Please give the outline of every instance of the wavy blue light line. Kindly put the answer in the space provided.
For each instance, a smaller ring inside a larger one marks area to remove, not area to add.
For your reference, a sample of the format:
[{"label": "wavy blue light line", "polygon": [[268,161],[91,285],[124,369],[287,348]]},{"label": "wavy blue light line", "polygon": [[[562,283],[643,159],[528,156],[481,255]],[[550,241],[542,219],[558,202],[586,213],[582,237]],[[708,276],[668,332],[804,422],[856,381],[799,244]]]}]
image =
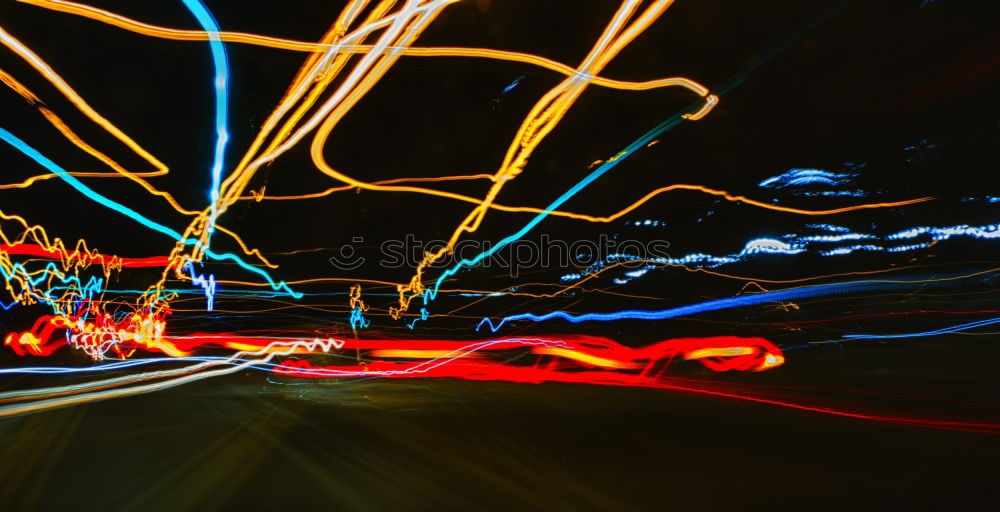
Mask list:
[{"label": "wavy blue light line", "polygon": [[952,333],[992,324],[1000,323],[1000,317],[996,318],[977,321],[920,333],[896,334],[879,335],[877,334],[856,334],[844,335],[843,338],[854,339],[881,339],[904,338],[933,336]]},{"label": "wavy blue light line", "polygon": [[219,199],[222,168],[224,164],[225,150],[228,139],[228,92],[229,68],[226,50],[220,35],[221,30],[213,15],[200,0],[181,0],[192,13],[208,35],[215,71],[214,87],[215,91],[215,120],[216,142],[211,170],[212,186],[210,193],[211,207],[211,215],[206,228],[209,238],[213,231],[218,212],[217,208]]},{"label": "wavy blue light line", "polygon": [[591,321],[640,320],[660,320],[731,308],[839,294],[874,291],[893,291],[940,285],[940,283],[929,283],[927,279],[909,281],[895,280],[880,280],[854,281],[825,284],[725,298],[661,310],[628,310],[600,313],[588,313],[576,315],[561,311],[539,315],[528,313],[507,316],[494,326],[492,319],[486,317],[477,324],[477,331],[486,323],[494,333],[506,323],[519,320],[528,320],[539,322],[558,318],[574,323]]}]

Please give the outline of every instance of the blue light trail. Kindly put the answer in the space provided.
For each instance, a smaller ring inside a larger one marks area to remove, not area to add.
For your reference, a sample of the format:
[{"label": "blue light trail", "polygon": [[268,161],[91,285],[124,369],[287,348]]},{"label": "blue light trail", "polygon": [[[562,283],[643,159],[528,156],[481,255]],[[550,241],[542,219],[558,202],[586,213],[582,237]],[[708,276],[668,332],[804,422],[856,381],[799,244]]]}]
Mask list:
[{"label": "blue light trail", "polygon": [[220,196],[220,186],[222,169],[224,164],[225,148],[229,137],[227,128],[228,120],[228,91],[229,69],[226,50],[220,35],[221,30],[213,15],[200,0],[181,0],[192,13],[208,35],[215,71],[215,78],[214,85],[215,93],[216,141],[213,161],[211,169],[212,187],[210,192],[211,214],[206,227],[208,234],[206,245],[214,228],[218,213],[217,209]]},{"label": "blue light trail", "polygon": [[[78,191],[90,199],[135,221],[148,228],[166,235],[178,242],[188,245],[202,245],[195,240],[185,238],[177,231],[149,219],[132,209],[108,198],[93,190],[32,147],[0,126],[0,138],[40,164]],[[206,256],[215,260],[226,260],[234,262],[242,268],[263,277],[274,290],[283,289],[294,298],[301,298],[301,294],[292,290],[284,281],[275,282],[268,273],[249,264],[234,254],[228,253],[220,254],[204,247]]]},{"label": "blue light trail", "polygon": [[495,333],[506,323],[521,320],[540,322],[558,318],[573,323],[596,321],[641,320],[660,320],[732,308],[840,294],[868,292],[888,292],[935,286],[941,286],[943,282],[971,279],[988,273],[996,276],[996,270],[958,277],[911,280],[876,280],[854,281],[816,285],[731,297],[660,310],[626,310],[614,312],[573,314],[562,311],[556,311],[545,314],[524,313],[505,317],[496,324],[489,318],[485,318],[476,325],[477,332],[485,324]]}]

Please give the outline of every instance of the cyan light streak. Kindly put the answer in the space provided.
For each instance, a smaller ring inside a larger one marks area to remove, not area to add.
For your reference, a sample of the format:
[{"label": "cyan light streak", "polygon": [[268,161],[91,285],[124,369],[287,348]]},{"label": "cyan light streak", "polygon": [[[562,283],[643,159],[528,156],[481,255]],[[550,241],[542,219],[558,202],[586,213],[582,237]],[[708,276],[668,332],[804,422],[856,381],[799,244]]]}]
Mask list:
[{"label": "cyan light streak", "polygon": [[850,229],[846,227],[829,224],[809,224],[803,227],[807,228],[818,229],[820,230],[839,233],[846,233],[850,232]]},{"label": "cyan light streak", "polygon": [[1000,323],[1000,318],[989,319],[966,323],[925,332],[902,334],[854,334],[844,335],[839,339],[814,342],[804,345],[789,347],[783,347],[782,350],[786,352],[790,350],[805,348],[810,348],[827,344],[840,344],[849,339],[900,339],[920,337],[928,337],[954,333],[993,324]]},{"label": "cyan light streak", "polygon": [[874,334],[856,334],[844,335],[843,338],[852,339],[881,339],[904,338],[935,336],[945,334],[953,333],[993,324],[1000,323],[1000,317],[996,318],[977,321],[925,332],[904,334],[888,334],[884,335]]},{"label": "cyan light streak", "polygon": [[78,191],[99,204],[116,211],[140,223],[148,228],[166,235],[179,241],[183,236],[175,230],[150,220],[128,207],[109,199],[98,193],[67,172],[59,166],[10,132],[0,126],[0,137],[5,141],[49,170]]},{"label": "cyan light streak", "polygon": [[370,321],[363,316],[363,310],[357,306],[352,309],[351,314],[349,318],[350,325],[352,330],[356,330],[359,328],[365,328],[370,325]]},{"label": "cyan light streak", "polygon": [[[0,138],[37,162],[88,198],[137,222],[148,228],[168,236],[173,239],[186,245],[202,245],[195,240],[185,238],[175,230],[151,220],[128,207],[105,197],[92,189],[73,176],[29,145],[0,126]],[[292,290],[284,281],[275,282],[268,273],[247,263],[237,256],[230,253],[219,254],[205,247],[205,255],[214,260],[227,260],[233,262],[242,268],[258,275],[265,279],[274,290],[282,289],[295,298],[301,298],[301,294]]]},{"label": "cyan light streak", "polygon": [[215,121],[216,141],[213,161],[211,169],[212,187],[210,191],[211,209],[211,214],[206,227],[209,237],[214,230],[220,193],[221,174],[224,163],[225,149],[228,139],[228,91],[229,69],[225,47],[220,35],[221,29],[211,13],[200,0],[181,0],[192,13],[208,35],[215,71],[214,87],[215,91]]},{"label": "cyan light streak", "polygon": [[426,321],[429,316],[429,312],[426,307],[422,307],[420,311],[420,316],[416,318],[410,323],[406,324],[409,329],[414,329],[415,324],[419,321]]},{"label": "cyan light streak", "polygon": [[[906,281],[902,280],[871,280],[824,284],[725,298],[661,310],[626,310],[614,312],[575,314],[559,311],[538,315],[531,313],[518,314],[505,317],[496,324],[489,318],[485,318],[477,324],[477,331],[486,323],[494,333],[506,323],[521,320],[540,322],[558,318],[573,323],[593,321],[640,320],[660,320],[726,309],[824,296],[868,292],[887,292],[936,286],[940,286],[942,282],[949,283],[953,281],[939,278],[933,282],[927,279]],[[970,276],[960,277],[959,281],[981,276],[984,272]]]},{"label": "cyan light streak", "polygon": [[[41,303],[46,303],[52,306],[54,312],[59,312],[59,305],[50,293],[52,289],[46,291],[35,289],[39,283],[50,283],[54,279],[71,286],[63,287],[67,290],[75,290],[73,294],[80,298],[75,302],[78,308],[83,301],[89,300],[102,292],[105,280],[92,276],[85,284],[77,277],[72,275],[66,276],[55,263],[49,262],[45,266],[43,271],[39,272],[30,271],[20,263],[13,264],[9,272],[0,265],[0,278],[9,283],[17,275],[25,285],[24,291],[30,294]],[[8,310],[19,302],[15,301],[8,306],[2,308]],[[0,301],[0,306],[4,305]]]},{"label": "cyan light streak", "polygon": [[512,90],[516,87],[518,86],[522,79],[524,79],[526,75],[521,75],[511,83],[505,87],[503,91],[502,90],[501,95],[503,95]]},{"label": "cyan light streak", "polygon": [[968,196],[961,199],[962,202],[979,202],[996,203],[1000,203],[1000,196],[992,196],[974,197]]},{"label": "cyan light streak", "polygon": [[890,240],[910,239],[922,235],[927,234],[935,241],[946,240],[954,236],[968,236],[981,239],[995,239],[1000,238],[1000,224],[996,224],[981,226],[970,226],[965,224],[945,227],[931,227],[923,226],[911,228],[885,237]]},{"label": "cyan light streak", "polygon": [[452,267],[444,271],[435,282],[432,288],[423,295],[423,301],[425,305],[435,298],[442,283],[448,278],[454,275],[464,267],[472,267],[502,248],[519,239],[529,232],[548,216],[551,211],[555,210],[581,190],[599,178],[629,156],[684,120],[682,112],[673,116],[651,130],[613,157],[601,165],[554,201],[542,212],[538,214],[519,231],[501,240],[488,250],[483,252],[471,259],[462,259]]},{"label": "cyan light streak", "polygon": [[874,235],[857,233],[842,233],[844,234],[832,235],[811,235],[799,237],[799,240],[806,242],[837,242],[849,240],[873,239],[878,238]]}]

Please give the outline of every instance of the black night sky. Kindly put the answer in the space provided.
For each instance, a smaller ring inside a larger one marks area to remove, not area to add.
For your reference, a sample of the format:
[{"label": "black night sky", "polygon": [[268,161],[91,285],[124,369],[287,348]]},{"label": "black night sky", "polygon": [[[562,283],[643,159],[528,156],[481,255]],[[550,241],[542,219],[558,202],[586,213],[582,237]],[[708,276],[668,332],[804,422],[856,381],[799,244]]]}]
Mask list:
[{"label": "black night sky", "polygon": [[[601,335],[633,348],[670,338],[725,336],[764,337],[785,351],[785,365],[766,372],[710,372],[693,361],[677,361],[674,384],[870,414],[992,425],[986,429],[919,426],[870,420],[691,392],[565,383],[530,384],[463,379],[294,379],[250,370],[153,393],[0,419],[0,508],[7,510],[573,510],[989,510],[1000,506],[996,483],[1000,351],[995,326],[910,338],[840,341],[858,333],[918,333],[995,318],[1000,305],[997,257],[1000,35],[994,2],[946,0],[823,1],[679,0],[599,73],[621,81],[687,76],[719,96],[719,104],[701,121],[681,121],[568,200],[559,210],[609,216],[661,186],[693,184],[781,207],[816,210],[930,197],[925,203],[820,216],[794,215],[687,189],[664,193],[611,223],[593,223],[550,215],[525,239],[662,241],[670,257],[741,254],[753,239],[805,244],[799,254],[746,256],[724,265],[664,263],[604,271],[577,289],[557,293],[597,261],[526,265],[513,277],[502,264],[464,269],[448,281],[422,321],[418,302],[400,319],[391,318],[398,283],[408,282],[415,269],[380,265],[380,249],[387,240],[446,240],[474,205],[420,194],[349,189],[311,200],[237,200],[218,221],[278,266],[268,271],[308,295],[297,303],[264,287],[225,284],[256,279],[231,263],[207,260],[200,268],[221,280],[215,311],[208,313],[201,290],[179,296],[166,323],[170,334],[301,331],[319,336],[467,341],[489,336],[476,322],[524,313],[660,310],[749,293],[866,277],[928,279],[983,273],[959,284],[809,298],[653,320],[515,322],[495,336]],[[322,153],[335,169],[363,181],[496,173],[525,116],[565,76],[530,64],[480,58],[403,56],[335,127]],[[88,103],[171,169],[148,181],[193,211],[208,206],[214,143],[213,63],[207,42],[157,39],[75,15],[11,0],[0,3],[0,26],[49,63]],[[703,99],[680,86],[634,91],[590,85],[497,198],[501,205],[543,208],[658,124],[701,107]],[[576,68],[621,4],[605,0],[463,0],[445,8],[412,46],[490,48],[535,54]],[[175,242],[82,196],[60,179],[45,179],[25,188],[0,187],[0,212],[22,216],[55,236],[130,259],[167,255]],[[230,42],[229,140],[223,172],[235,168],[308,54]],[[224,31],[319,41],[347,2],[204,0]],[[88,142],[133,172],[149,172],[150,165],[92,122],[9,47],[0,47],[0,71],[17,79]],[[69,171],[111,172],[60,134],[32,102],[1,86],[0,125]],[[309,155],[309,138],[254,174],[246,190],[273,196],[308,194],[343,184],[317,170]],[[93,190],[180,232],[191,221],[129,180],[80,177]],[[182,1],[93,0],[89,5],[164,28],[201,29]],[[108,280],[104,300],[120,315],[161,273],[155,269],[123,269]],[[837,190],[764,187],[762,183],[791,169],[817,169],[852,177]],[[895,235],[918,226],[993,229],[991,237],[950,235],[915,249],[886,250]],[[468,241],[495,243],[528,223],[533,215],[492,210]],[[0,144],[0,185],[18,183],[47,171],[10,144]],[[20,357],[0,346],[0,368],[97,364],[81,352],[63,349],[46,358]],[[0,336],[26,331],[51,308],[38,304],[0,311]],[[0,373],[0,392],[65,385],[61,377]],[[804,242],[824,222],[860,236],[853,245]],[[371,328],[352,331],[347,293],[360,282]],[[490,180],[431,182],[432,188],[482,198]],[[351,271],[329,262],[347,244],[367,262]],[[216,251],[242,253],[233,238],[216,234]],[[429,286],[444,269],[437,266],[423,281]]]}]

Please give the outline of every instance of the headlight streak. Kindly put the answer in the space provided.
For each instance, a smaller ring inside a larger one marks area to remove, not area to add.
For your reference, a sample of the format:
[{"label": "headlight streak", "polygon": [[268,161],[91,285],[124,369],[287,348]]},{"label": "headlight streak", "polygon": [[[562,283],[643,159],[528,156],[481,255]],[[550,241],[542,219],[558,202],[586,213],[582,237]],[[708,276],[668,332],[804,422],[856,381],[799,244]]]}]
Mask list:
[{"label": "headlight streak", "polygon": [[[194,365],[176,369],[155,371],[80,384],[0,394],[0,402],[29,401],[0,407],[0,415],[18,414],[62,406],[150,392],[247,369],[254,369],[298,378],[403,378],[448,376],[477,380],[510,380],[516,382],[566,382],[653,388],[754,402],[831,415],[923,427],[997,433],[1000,429],[998,424],[881,415],[813,405],[742,391],[728,391],[689,381],[664,379],[656,362],[675,353],[686,359],[702,360],[718,370],[765,368],[781,365],[783,358],[777,348],[763,340],[720,337],[716,338],[670,340],[642,349],[629,349],[634,355],[625,359],[648,359],[641,373],[588,370],[565,372],[575,362],[586,367],[603,367],[631,370],[638,366],[580,352],[589,346],[600,354],[621,354],[624,348],[606,340],[594,338],[569,339],[509,338],[472,343],[409,341],[358,341],[356,347],[393,356],[391,349],[374,348],[382,346],[452,347],[412,349],[426,351],[429,358],[424,362],[403,364],[370,362],[359,367],[316,367],[306,362],[274,364],[269,361],[277,354],[289,355],[300,347],[312,352],[328,352],[336,346],[335,340],[291,341],[273,341],[259,350],[240,353],[229,357],[193,357],[144,359],[109,363],[93,368],[39,368],[7,369],[2,373],[47,374],[69,374],[119,370],[143,365],[173,362],[198,362]],[[467,357],[470,353],[512,347],[533,347],[534,354],[556,358],[551,362],[518,369]],[[164,378],[169,380],[140,385],[135,382]],[[340,340],[340,348],[351,349],[351,340]],[[209,370],[222,364],[229,367]],[[566,362],[554,366],[560,358]]]},{"label": "headlight streak", "polygon": [[[146,373],[135,376],[117,378],[81,385],[40,390],[39,395],[76,393],[91,388],[105,388],[140,381],[183,375],[160,382],[123,388],[78,393],[68,397],[50,398],[23,404],[0,406],[0,416],[7,416],[67,405],[84,403],[98,400],[158,391],[198,380],[235,373],[256,364],[266,364],[275,356],[292,354],[297,348],[305,348],[311,351],[319,349],[327,351],[333,346],[332,342],[318,341],[308,342],[273,342],[261,350],[250,352],[239,352],[222,361],[208,361],[178,370],[166,370]],[[207,368],[233,362],[242,359],[246,356],[262,356],[262,358],[246,360],[226,368],[207,370]],[[31,395],[13,393],[0,393],[0,401],[10,398],[24,398]]]},{"label": "headlight streak", "polygon": [[[706,363],[718,371],[764,369],[780,365],[783,360],[779,349],[763,339],[729,337],[671,340],[642,349],[631,349],[603,339],[586,337],[578,339],[508,338],[470,343],[420,340],[359,340],[315,339],[309,340],[262,338],[220,335],[203,335],[172,339],[169,343],[190,349],[206,343],[232,347],[245,347],[231,357],[202,359],[183,356],[173,359],[145,360],[152,362],[198,360],[199,364],[184,368],[151,372],[82,384],[27,391],[0,392],[0,402],[25,399],[38,395],[44,396],[76,393],[95,388],[107,388],[129,383],[191,373],[218,364],[235,364],[238,370],[254,365],[265,367],[273,355],[312,354],[352,348],[376,351],[388,350],[379,347],[404,346],[411,350],[431,351],[433,357],[401,370],[372,371],[364,367],[310,369],[307,373],[326,376],[393,376],[425,373],[470,353],[485,350],[537,346],[554,347],[562,350],[558,355],[591,364],[596,360],[609,361],[606,357],[622,358],[626,361],[648,358],[647,371],[654,362],[680,354],[689,354],[701,347],[735,346],[747,348],[737,353],[687,356],[692,359],[706,359]],[[77,371],[62,372],[50,369],[27,369],[27,373],[73,373]],[[125,361],[111,364],[107,369],[120,369],[132,366]],[[264,360],[243,358],[268,354]],[[278,366],[296,368],[288,362]],[[594,352],[608,357],[591,355],[584,352]],[[187,376],[177,383],[190,382]],[[556,355],[549,351],[540,354]],[[296,373],[303,373],[298,370],[287,370]],[[6,409],[0,409],[1,416]]]}]

